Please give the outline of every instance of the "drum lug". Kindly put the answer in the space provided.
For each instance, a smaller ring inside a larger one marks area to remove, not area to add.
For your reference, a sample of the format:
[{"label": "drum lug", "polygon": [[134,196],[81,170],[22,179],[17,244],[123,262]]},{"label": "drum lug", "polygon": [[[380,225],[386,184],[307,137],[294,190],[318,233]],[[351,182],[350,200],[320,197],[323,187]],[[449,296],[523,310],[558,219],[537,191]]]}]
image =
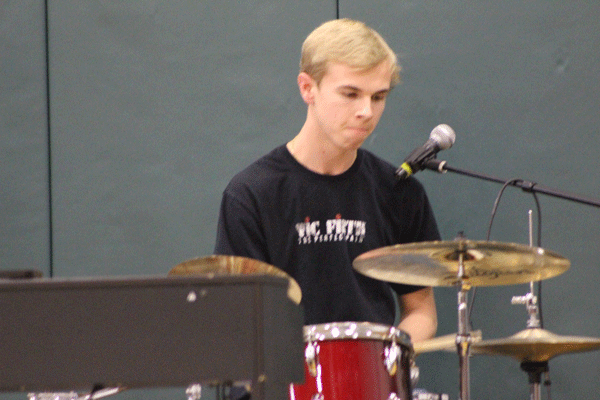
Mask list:
[{"label": "drum lug", "polygon": [[388,398],[387,400],[401,400],[400,397],[398,397],[396,393],[391,393]]},{"label": "drum lug", "polygon": [[[313,377],[317,377],[318,356],[319,350],[319,346],[315,342],[309,341],[305,349],[305,358],[309,373]],[[319,400],[318,398],[314,400]]]},{"label": "drum lug", "polygon": [[410,375],[411,387],[416,387],[419,381],[420,376],[420,372],[419,368],[416,364],[415,360],[411,358],[410,363]]},{"label": "drum lug", "polygon": [[388,346],[384,349],[384,362],[387,370],[390,376],[394,376],[397,373],[399,360],[401,355],[400,348],[395,341]]},{"label": "drum lug", "polygon": [[311,398],[311,400],[324,400],[324,397],[322,393],[318,393],[314,395]]}]

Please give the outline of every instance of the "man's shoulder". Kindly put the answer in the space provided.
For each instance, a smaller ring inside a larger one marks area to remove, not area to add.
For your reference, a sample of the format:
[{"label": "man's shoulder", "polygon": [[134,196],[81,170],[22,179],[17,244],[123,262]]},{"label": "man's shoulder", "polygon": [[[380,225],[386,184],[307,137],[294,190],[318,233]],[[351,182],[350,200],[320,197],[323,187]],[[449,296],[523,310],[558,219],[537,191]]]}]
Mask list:
[{"label": "man's shoulder", "polygon": [[367,166],[371,168],[375,168],[384,171],[394,171],[395,167],[388,161],[368,150],[362,148],[358,150],[363,163]]},{"label": "man's shoulder", "polygon": [[365,169],[371,178],[377,181],[377,184],[394,188],[394,190],[410,190],[423,191],[424,187],[419,180],[412,176],[406,179],[401,180],[396,177],[397,166],[366,149],[360,149],[362,160],[362,164]]},{"label": "man's shoulder", "polygon": [[272,150],[268,153],[262,156],[237,173],[230,181],[228,187],[229,190],[235,190],[241,188],[255,189],[265,187],[271,185],[273,181],[280,179],[291,169],[290,164],[289,155],[284,144]]}]

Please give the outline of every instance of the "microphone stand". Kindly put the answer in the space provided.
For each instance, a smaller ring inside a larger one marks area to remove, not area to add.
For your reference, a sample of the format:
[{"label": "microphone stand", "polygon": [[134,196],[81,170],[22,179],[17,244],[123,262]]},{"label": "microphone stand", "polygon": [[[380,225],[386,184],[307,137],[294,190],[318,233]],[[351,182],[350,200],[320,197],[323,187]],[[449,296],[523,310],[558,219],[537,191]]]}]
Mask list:
[{"label": "microphone stand", "polygon": [[[563,192],[539,185],[534,182],[520,180],[509,183],[512,186],[518,187],[527,192],[532,192],[544,194],[591,206],[600,208],[600,201]],[[435,158],[431,158],[422,164],[422,169],[429,169],[440,173],[444,173],[448,171],[457,173],[459,174],[489,181],[503,184],[508,181],[487,175],[453,167],[447,165],[446,161],[439,160]]]}]

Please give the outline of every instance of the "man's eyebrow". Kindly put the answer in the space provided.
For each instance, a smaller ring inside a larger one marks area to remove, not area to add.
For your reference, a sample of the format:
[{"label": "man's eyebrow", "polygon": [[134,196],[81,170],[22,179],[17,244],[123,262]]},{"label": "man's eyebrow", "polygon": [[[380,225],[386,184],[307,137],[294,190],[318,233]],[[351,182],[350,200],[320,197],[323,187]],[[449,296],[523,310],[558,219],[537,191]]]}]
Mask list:
[{"label": "man's eyebrow", "polygon": [[393,88],[387,88],[380,90],[374,93],[377,94],[385,94],[389,93],[392,89]]},{"label": "man's eyebrow", "polygon": [[357,87],[350,85],[342,85],[337,88],[339,90],[349,90],[360,91],[361,89]]},{"label": "man's eyebrow", "polygon": [[[360,91],[364,91],[358,87],[357,87],[350,85],[343,85],[338,87],[338,90],[347,90]],[[385,88],[374,92],[375,96],[377,94],[383,94],[388,93],[390,92],[392,88]]]}]

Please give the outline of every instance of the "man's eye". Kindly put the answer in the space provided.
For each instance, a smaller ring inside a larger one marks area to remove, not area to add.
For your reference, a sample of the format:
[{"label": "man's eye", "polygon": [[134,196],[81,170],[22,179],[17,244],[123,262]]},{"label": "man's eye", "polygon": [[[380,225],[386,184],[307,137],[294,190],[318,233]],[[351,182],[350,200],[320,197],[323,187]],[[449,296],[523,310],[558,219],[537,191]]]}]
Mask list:
[{"label": "man's eye", "polygon": [[375,95],[371,98],[375,101],[382,101],[386,99],[386,94],[376,94],[378,95]]},{"label": "man's eye", "polygon": [[343,96],[350,98],[355,98],[359,95],[355,92],[347,92],[343,94],[345,95]]}]

